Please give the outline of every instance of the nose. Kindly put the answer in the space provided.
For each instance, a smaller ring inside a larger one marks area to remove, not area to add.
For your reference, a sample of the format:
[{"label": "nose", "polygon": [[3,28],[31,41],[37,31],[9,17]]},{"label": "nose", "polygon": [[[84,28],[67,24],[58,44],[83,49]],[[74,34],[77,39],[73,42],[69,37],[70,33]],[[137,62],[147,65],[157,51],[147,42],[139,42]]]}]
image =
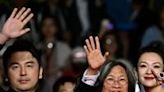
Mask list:
[{"label": "nose", "polygon": [[120,84],[119,81],[114,81],[113,86],[115,88],[120,88]]},{"label": "nose", "polygon": [[25,76],[27,73],[25,67],[21,67],[20,74],[21,76]]},{"label": "nose", "polygon": [[151,68],[147,68],[146,73],[148,74],[152,74],[152,72]]}]

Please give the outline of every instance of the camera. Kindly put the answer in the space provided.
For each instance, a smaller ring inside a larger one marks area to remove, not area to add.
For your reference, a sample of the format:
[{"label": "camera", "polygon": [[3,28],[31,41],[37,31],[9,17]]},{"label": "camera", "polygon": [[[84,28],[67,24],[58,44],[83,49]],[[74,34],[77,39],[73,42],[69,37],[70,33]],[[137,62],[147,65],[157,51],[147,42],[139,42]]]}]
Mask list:
[{"label": "camera", "polygon": [[164,79],[164,72],[162,72],[158,75],[160,75],[160,78]]}]

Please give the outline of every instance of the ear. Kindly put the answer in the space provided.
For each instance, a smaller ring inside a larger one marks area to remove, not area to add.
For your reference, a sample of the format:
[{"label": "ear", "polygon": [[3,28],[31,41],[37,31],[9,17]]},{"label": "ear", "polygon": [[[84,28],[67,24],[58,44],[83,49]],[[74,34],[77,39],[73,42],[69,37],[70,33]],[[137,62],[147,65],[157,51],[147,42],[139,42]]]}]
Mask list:
[{"label": "ear", "polygon": [[43,77],[43,69],[44,68],[40,67],[39,72],[39,79],[42,79]]}]

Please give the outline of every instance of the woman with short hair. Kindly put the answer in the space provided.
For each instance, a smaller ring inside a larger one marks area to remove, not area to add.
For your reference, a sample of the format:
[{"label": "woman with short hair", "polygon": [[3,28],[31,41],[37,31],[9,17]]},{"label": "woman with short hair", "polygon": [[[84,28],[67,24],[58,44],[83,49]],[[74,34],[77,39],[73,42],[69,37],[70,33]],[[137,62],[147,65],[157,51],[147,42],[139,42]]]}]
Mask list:
[{"label": "woman with short hair", "polygon": [[[139,53],[138,54],[137,68],[137,70],[139,82],[144,88],[145,92],[164,92],[164,76],[162,76],[162,71],[164,75],[164,46],[161,42],[157,41],[154,42],[153,42],[149,45],[141,49]],[[161,77],[160,75],[161,72]]]},{"label": "woman with short hair", "polygon": [[75,92],[133,92],[135,91],[135,87],[136,79],[133,70],[133,68],[129,62],[125,60],[106,60],[106,58],[109,54],[107,51],[104,56],[102,54],[100,49],[100,45],[98,37],[94,37],[96,38],[94,40],[92,36],[90,36],[89,39],[86,39],[86,45],[84,46],[84,50],[85,49],[88,61],[88,67],[84,74],[82,79],[75,90]]}]

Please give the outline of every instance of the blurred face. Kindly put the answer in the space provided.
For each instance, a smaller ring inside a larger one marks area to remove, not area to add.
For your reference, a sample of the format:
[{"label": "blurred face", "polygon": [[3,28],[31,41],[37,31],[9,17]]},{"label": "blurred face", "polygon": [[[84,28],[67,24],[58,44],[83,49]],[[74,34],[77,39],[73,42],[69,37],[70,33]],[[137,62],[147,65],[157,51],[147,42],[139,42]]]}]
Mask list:
[{"label": "blurred face", "polygon": [[55,24],[55,23],[52,18],[45,18],[43,21],[42,29],[42,33],[44,36],[45,37],[52,37],[56,34],[57,30],[57,28]]},{"label": "blurred face", "polygon": [[160,22],[162,28],[164,29],[164,7],[161,11],[160,16],[160,20],[161,24]]},{"label": "blurred face", "polygon": [[19,92],[22,91],[27,91],[31,92],[35,91],[37,86],[38,80],[42,78],[42,68],[39,68],[38,62],[37,61],[32,55],[32,54],[26,51],[20,51],[22,52],[17,52],[13,53],[10,59],[10,62],[8,66],[8,77],[10,84],[10,85],[14,90]]},{"label": "blurred face", "polygon": [[104,82],[102,92],[128,92],[128,80],[127,75],[125,70],[122,66],[118,65],[114,67],[113,67],[111,71],[106,78]]},{"label": "blurred face", "polygon": [[138,66],[138,74],[139,80],[141,83],[142,84],[146,87],[153,87],[157,86],[157,82],[155,74],[157,74],[157,75],[161,72],[163,71],[163,66],[164,68],[162,59],[158,54],[151,52],[147,52],[145,53],[144,53],[140,56]]},{"label": "blurred face", "polygon": [[75,92],[73,91],[75,87],[75,84],[74,84],[70,82],[66,82],[66,84],[65,82],[63,86],[62,84],[59,88],[59,91],[57,92]]},{"label": "blurred face", "polygon": [[111,35],[113,34],[106,36],[105,47],[105,51],[109,51],[111,55],[114,55],[116,53],[117,49],[118,48],[116,39],[115,35]]}]

